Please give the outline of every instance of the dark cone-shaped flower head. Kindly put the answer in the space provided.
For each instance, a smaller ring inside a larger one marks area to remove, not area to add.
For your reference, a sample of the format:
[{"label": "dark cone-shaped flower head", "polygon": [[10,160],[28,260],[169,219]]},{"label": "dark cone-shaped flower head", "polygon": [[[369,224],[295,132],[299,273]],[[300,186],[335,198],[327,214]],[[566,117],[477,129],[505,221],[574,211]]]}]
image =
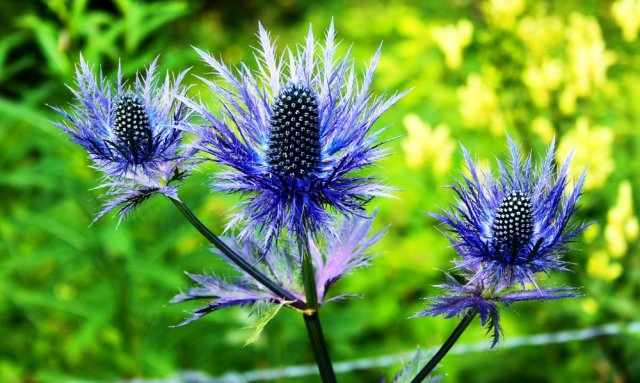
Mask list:
[{"label": "dark cone-shaped flower head", "polygon": [[174,182],[184,178],[191,164],[186,161],[193,154],[184,151],[181,147],[183,132],[189,125],[190,114],[175,97],[185,97],[186,88],[179,86],[186,72],[181,72],[172,83],[168,74],[162,84],[155,73],[157,60],[153,61],[144,75],[138,74],[132,87],[126,86],[119,70],[116,83],[111,83],[100,74],[97,78],[82,57],[76,69],[76,87],[71,89],[78,103],[69,112],[53,107],[67,120],[56,124],[87,151],[96,169],[105,175],[102,186],[108,188],[109,199],[96,219],[117,207],[121,217],[154,194],[164,194],[172,198],[177,198]]},{"label": "dark cone-shaped flower head", "polygon": [[527,246],[531,241],[533,233],[533,214],[531,200],[526,194],[520,191],[512,191],[502,199],[498,207],[492,226],[492,246],[497,249],[500,249],[500,253],[506,256],[505,262],[515,262],[522,248]]},{"label": "dark cone-shaped flower head", "polygon": [[261,26],[259,30],[260,46],[256,53],[257,71],[252,71],[244,64],[234,70],[209,54],[198,50],[201,57],[213,70],[216,78],[212,81],[205,79],[211,94],[219,97],[223,106],[217,115],[201,103],[184,101],[208,122],[194,132],[201,138],[196,147],[206,154],[205,159],[216,161],[224,170],[214,176],[213,185],[216,190],[239,193],[243,196],[227,227],[240,228],[240,238],[247,238],[258,230],[267,245],[285,231],[291,232],[296,236],[328,231],[335,217],[363,214],[364,205],[375,196],[386,196],[392,190],[375,177],[362,175],[356,171],[369,167],[387,154],[379,138],[380,130],[372,131],[372,124],[403,95],[373,97],[371,87],[374,71],[379,55],[378,51],[360,80],[348,55],[341,59],[336,57],[335,31],[331,25],[322,44],[315,40],[311,28],[304,44],[296,49],[289,49],[282,55],[277,54],[268,32]]},{"label": "dark cone-shaped flower head", "polygon": [[269,143],[267,155],[267,160],[272,172],[294,177],[303,178],[310,176],[317,168],[320,162],[320,130],[318,116],[318,102],[315,93],[309,88],[293,84],[283,89],[276,98],[272,108],[272,114],[270,120],[270,126]]},{"label": "dark cone-shaped flower head", "polygon": [[152,143],[152,131],[148,115],[140,98],[132,94],[125,94],[118,99],[115,104],[114,113],[113,133],[115,137],[114,142],[114,147],[120,150],[121,153],[131,156],[128,159],[132,165],[139,165],[145,162],[151,151]]}]

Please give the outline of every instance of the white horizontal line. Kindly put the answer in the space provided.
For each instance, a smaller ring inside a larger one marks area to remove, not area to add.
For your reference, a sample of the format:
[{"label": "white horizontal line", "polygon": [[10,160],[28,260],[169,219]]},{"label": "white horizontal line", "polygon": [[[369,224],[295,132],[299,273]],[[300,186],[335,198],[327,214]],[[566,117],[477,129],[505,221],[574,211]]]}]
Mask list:
[{"label": "white horizontal line", "polygon": [[[243,372],[229,372],[216,377],[210,377],[203,373],[190,371],[182,372],[172,377],[163,379],[140,379],[121,381],[116,383],[246,383],[267,380],[308,376],[317,374],[317,367],[312,364],[306,364]],[[508,338],[499,344],[499,348],[508,349],[526,346],[538,346],[586,340],[601,336],[608,336],[631,333],[640,333],[640,321],[623,324],[612,323],[585,329],[570,330],[553,333],[546,333]],[[414,356],[415,350],[397,354],[339,362],[334,364],[335,373],[345,373],[357,370],[361,370],[398,365]],[[458,355],[489,350],[490,342],[486,341],[456,345],[451,349],[450,354]],[[437,346],[428,350],[430,352],[436,352]],[[88,383],[86,380],[80,383]]]}]

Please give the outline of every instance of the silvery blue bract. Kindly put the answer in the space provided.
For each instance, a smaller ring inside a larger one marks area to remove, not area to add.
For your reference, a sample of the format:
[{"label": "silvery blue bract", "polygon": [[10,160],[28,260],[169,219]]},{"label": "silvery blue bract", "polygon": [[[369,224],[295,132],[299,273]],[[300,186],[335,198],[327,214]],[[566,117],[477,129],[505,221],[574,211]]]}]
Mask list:
[{"label": "silvery blue bract", "polygon": [[156,74],[157,58],[148,68],[145,75],[137,75],[132,87],[123,82],[120,69],[115,86],[100,74],[96,77],[82,57],[76,69],[75,89],[71,88],[77,102],[69,111],[53,107],[67,120],[55,124],[72,136],[72,140],[82,146],[89,154],[95,168],[105,174],[101,186],[108,188],[108,200],[96,219],[118,206],[121,219],[137,205],[155,194],[163,194],[177,199],[175,183],[185,177],[190,165],[186,160],[191,157],[191,153],[182,153],[183,130],[188,124],[190,113],[175,96],[183,97],[187,89],[179,85],[187,72],[180,73],[172,82],[168,74],[162,84]]}]

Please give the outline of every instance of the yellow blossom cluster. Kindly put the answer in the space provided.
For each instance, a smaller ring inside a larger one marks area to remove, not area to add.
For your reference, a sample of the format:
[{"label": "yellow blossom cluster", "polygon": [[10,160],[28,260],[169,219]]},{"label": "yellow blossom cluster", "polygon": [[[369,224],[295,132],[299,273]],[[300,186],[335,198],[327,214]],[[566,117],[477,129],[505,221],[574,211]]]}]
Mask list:
[{"label": "yellow blossom cluster", "polygon": [[591,126],[588,120],[584,117],[579,117],[574,128],[569,131],[561,138],[557,152],[558,159],[561,163],[569,154],[573,152],[573,156],[570,169],[576,177],[588,168],[588,174],[584,186],[584,190],[590,190],[602,187],[613,170],[615,165],[612,155],[612,149],[614,134],[611,128],[603,126]]},{"label": "yellow blossom cluster", "polygon": [[638,237],[639,225],[638,220],[633,211],[633,206],[632,187],[630,181],[626,180],[619,185],[616,204],[607,212],[607,222],[604,233],[608,249],[612,257],[623,257],[627,252],[629,241],[633,241]]},{"label": "yellow blossom cluster", "polygon": [[[559,112],[565,116],[579,115],[580,102],[597,96],[597,92],[607,88],[607,70],[616,62],[616,55],[606,48],[599,23],[594,17],[575,12],[563,17],[548,14],[548,8],[541,4],[516,0],[488,0],[483,3],[482,9],[489,28],[476,31],[479,44],[485,41],[496,44],[495,49],[504,51],[493,56],[497,58],[513,56],[515,63],[520,62],[522,70],[519,74],[519,79],[526,90],[536,113],[527,119],[527,104],[514,104],[514,95],[511,90],[513,75],[503,69],[498,61],[482,66],[480,73],[471,73],[467,75],[465,84],[458,88],[459,109],[464,127],[487,128],[496,136],[502,135],[509,125],[529,123],[536,133],[547,142],[552,135],[552,124],[535,116],[541,111],[548,115]],[[458,24],[436,29],[433,35],[436,43],[444,53],[448,68],[458,68],[462,61],[462,52],[471,40],[472,26],[459,21]],[[523,45],[514,44],[514,39]]]},{"label": "yellow blossom cluster", "polygon": [[[631,183],[627,180],[621,182],[618,188],[617,199],[615,205],[611,207],[607,214],[607,221],[604,231],[604,235],[606,242],[606,249],[598,249],[591,254],[587,263],[587,272],[594,277],[610,281],[618,278],[623,273],[623,268],[621,264],[618,260],[627,254],[628,250],[628,244],[638,238],[639,230],[639,222],[633,211],[633,195]],[[589,243],[593,242],[593,238],[597,235],[599,228],[595,225],[589,228],[585,234],[585,240]]]},{"label": "yellow blossom cluster", "polygon": [[408,133],[402,144],[408,166],[415,169],[424,166],[427,162],[432,167],[434,175],[439,176],[443,176],[449,173],[452,167],[452,156],[455,150],[456,145],[450,134],[450,128],[445,124],[439,124],[435,128],[424,122],[416,114],[407,114],[403,120],[403,124]]},{"label": "yellow blossom cluster", "polygon": [[443,53],[445,57],[445,64],[451,69],[458,69],[462,61],[462,54],[465,47],[466,47],[471,43],[473,34],[473,24],[468,20],[460,20],[455,24],[451,24],[434,28],[432,35],[436,44]]},{"label": "yellow blossom cluster", "polygon": [[590,276],[609,281],[615,280],[621,275],[623,270],[621,264],[617,262],[611,262],[610,256],[606,250],[600,249],[591,252],[587,264],[587,272]]},{"label": "yellow blossom cluster", "polygon": [[489,22],[499,28],[506,29],[511,29],[514,25],[518,16],[524,12],[526,8],[526,4],[524,0],[489,0],[483,4],[483,11]]},{"label": "yellow blossom cluster", "polygon": [[531,125],[531,130],[542,139],[545,144],[550,144],[555,136],[555,129],[553,124],[548,118],[541,116],[537,116],[532,120]]},{"label": "yellow blossom cluster", "polygon": [[539,108],[548,108],[552,103],[551,92],[558,92],[557,106],[564,116],[575,115],[578,98],[588,98],[597,90],[601,89],[606,85],[608,68],[616,62],[616,55],[606,47],[598,21],[593,17],[574,12],[569,15],[566,22],[557,16],[547,14],[541,10],[537,14],[524,16],[516,25],[516,35],[526,46],[526,67],[522,75],[522,81],[529,91],[533,104]]},{"label": "yellow blossom cluster", "polygon": [[[586,265],[586,270],[590,277],[596,278],[607,281],[611,281],[616,279],[623,273],[622,265],[616,261],[612,261],[611,257],[607,250],[599,246],[597,240],[601,231],[600,225],[596,223],[588,227],[583,234],[583,238],[586,244],[592,249],[589,254]],[[582,308],[589,312],[594,311],[597,307],[592,303],[587,306]]]},{"label": "yellow blossom cluster", "polygon": [[562,19],[556,15],[549,15],[545,13],[539,13],[532,15],[527,15],[522,17],[517,24],[515,32],[519,39],[525,44],[528,57],[534,61],[538,61],[545,58],[550,53],[561,44],[564,38],[565,31]]},{"label": "yellow blossom cluster", "polygon": [[547,58],[538,65],[534,65],[530,66],[524,70],[522,80],[529,90],[533,103],[540,108],[548,107],[550,102],[550,92],[556,90],[561,86],[563,78],[563,66],[560,60]]},{"label": "yellow blossom cluster", "polygon": [[628,42],[635,42],[637,38],[640,27],[640,0],[617,0],[611,6],[611,12],[614,19],[623,32],[623,38]]},{"label": "yellow blossom cluster", "polygon": [[573,87],[577,96],[586,97],[594,90],[603,86],[606,80],[606,74],[607,70],[615,61],[615,54],[605,49],[605,43],[602,37],[600,27],[596,19],[591,16],[586,16],[579,13],[572,13],[569,18],[569,24],[567,30],[567,39],[568,45],[567,49],[569,64],[569,86]]},{"label": "yellow blossom cluster", "polygon": [[472,74],[467,77],[466,84],[458,89],[459,108],[464,126],[472,128],[488,126],[492,134],[497,135],[503,135],[505,123],[504,117],[500,108],[498,97],[494,88],[486,80],[486,76],[481,76],[477,74]]}]

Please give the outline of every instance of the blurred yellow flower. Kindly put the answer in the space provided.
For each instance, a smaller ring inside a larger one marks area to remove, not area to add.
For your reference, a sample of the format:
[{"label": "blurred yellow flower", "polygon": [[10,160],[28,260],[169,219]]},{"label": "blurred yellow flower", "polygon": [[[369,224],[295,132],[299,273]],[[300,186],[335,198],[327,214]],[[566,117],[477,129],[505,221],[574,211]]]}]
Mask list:
[{"label": "blurred yellow flower", "polygon": [[531,130],[541,138],[546,145],[550,144],[553,139],[555,135],[555,130],[552,122],[548,118],[540,116],[536,116],[531,123]]},{"label": "blurred yellow flower", "polygon": [[484,3],[482,8],[488,22],[500,28],[509,30],[514,27],[517,17],[524,12],[526,5],[524,0],[489,0]]},{"label": "blurred yellow flower", "polygon": [[518,23],[516,27],[516,34],[522,40],[526,46],[528,51],[527,53],[529,58],[535,59],[545,57],[557,45],[562,44],[564,37],[564,26],[562,21],[558,16],[552,15],[544,15],[536,16],[529,15],[522,18]]},{"label": "blurred yellow flower", "polygon": [[569,115],[573,115],[576,111],[577,92],[576,92],[574,87],[570,86],[566,86],[562,91],[559,98],[558,102],[558,106],[562,114],[569,116]]},{"label": "blurred yellow flower", "polygon": [[467,77],[466,84],[458,89],[459,109],[465,127],[489,127],[491,132],[495,135],[500,135],[504,133],[504,118],[499,108],[498,98],[493,88],[485,82],[484,78],[476,74],[472,74]]},{"label": "blurred yellow flower", "polygon": [[451,24],[444,26],[434,28],[432,35],[435,42],[445,56],[445,64],[451,69],[458,69],[462,61],[462,56],[464,48],[468,46],[472,41],[473,29],[473,24],[468,20],[463,19],[458,21],[457,24]]},{"label": "blurred yellow flower", "polygon": [[584,186],[585,190],[592,190],[603,186],[614,168],[614,161],[611,154],[614,135],[613,130],[608,127],[599,126],[591,127],[588,120],[583,116],[577,119],[575,128],[567,132],[562,138],[559,144],[557,154],[559,162],[563,162],[571,152],[575,149],[570,169],[576,176],[582,173],[588,166],[588,174]]},{"label": "blurred yellow flower", "polygon": [[549,104],[551,91],[559,88],[563,79],[563,64],[558,60],[549,58],[545,58],[540,66],[531,65],[524,70],[522,76],[522,80],[527,87],[535,105],[541,108],[547,107]]},{"label": "blurred yellow flower", "polygon": [[607,212],[607,223],[604,234],[610,254],[614,257],[622,257],[627,251],[628,245],[628,241],[634,241],[638,236],[638,229],[639,227],[638,220],[633,211],[632,188],[631,184],[627,179],[619,185],[616,205],[615,205]]},{"label": "blurred yellow flower", "polygon": [[403,120],[403,124],[408,133],[407,137],[402,141],[402,147],[406,156],[407,165],[411,168],[420,168],[426,163],[430,163],[434,173],[437,176],[442,176],[448,173],[452,167],[452,156],[456,146],[454,141],[450,136],[450,128],[445,124],[440,124],[433,128],[430,124],[423,122],[416,114],[407,114]]},{"label": "blurred yellow flower", "polygon": [[615,21],[622,30],[625,41],[630,42],[634,42],[637,38],[638,32],[640,28],[640,0],[618,0],[611,4],[611,12]]},{"label": "blurred yellow flower", "polygon": [[587,272],[590,276],[608,281],[616,280],[622,273],[622,266],[616,262],[611,263],[610,258],[606,251],[602,250],[597,250],[592,253],[589,258],[587,264]]},{"label": "blurred yellow flower", "polygon": [[602,38],[600,27],[596,19],[591,16],[586,16],[579,13],[572,13],[569,18],[569,25],[567,29],[566,28],[568,45],[567,50],[569,56],[570,70],[568,81],[575,89],[578,96],[586,97],[595,89],[599,88],[605,83],[607,69],[616,61],[616,57],[614,53],[605,49],[605,44]]},{"label": "blurred yellow flower", "polygon": [[591,297],[587,297],[583,300],[582,304],[582,308],[584,312],[590,315],[593,315],[597,313],[599,309],[599,305],[597,301]]},{"label": "blurred yellow flower", "polygon": [[597,238],[600,232],[600,225],[596,223],[594,223],[586,228],[583,233],[582,236],[585,242],[585,243],[590,244],[594,242]]}]

